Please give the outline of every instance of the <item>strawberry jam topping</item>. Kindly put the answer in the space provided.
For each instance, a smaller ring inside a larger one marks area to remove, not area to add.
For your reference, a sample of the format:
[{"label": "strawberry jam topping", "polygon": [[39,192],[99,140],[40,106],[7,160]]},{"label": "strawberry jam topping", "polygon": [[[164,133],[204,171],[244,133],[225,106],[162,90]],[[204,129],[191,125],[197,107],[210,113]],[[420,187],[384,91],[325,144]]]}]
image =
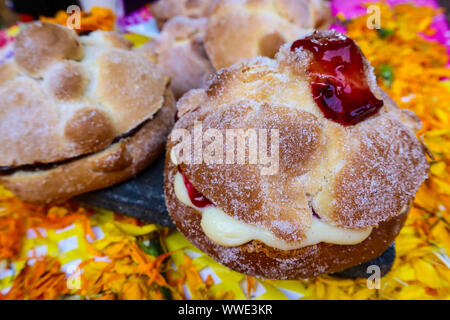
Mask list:
[{"label": "strawberry jam topping", "polygon": [[199,208],[203,208],[210,205],[213,205],[211,201],[210,201],[194,188],[194,187],[184,174],[179,170],[183,178],[184,183],[188,193],[188,195],[193,205]]},{"label": "strawberry jam topping", "polygon": [[298,48],[302,48],[310,51],[313,55],[313,60],[310,64],[308,70],[311,77],[311,87],[314,99],[326,118],[334,121],[346,126],[355,124],[377,113],[379,109],[383,106],[383,101],[376,98],[371,91],[366,79],[362,54],[353,40],[337,33],[333,36],[322,35],[318,32],[314,32],[311,36],[295,41],[289,50],[294,51]]}]

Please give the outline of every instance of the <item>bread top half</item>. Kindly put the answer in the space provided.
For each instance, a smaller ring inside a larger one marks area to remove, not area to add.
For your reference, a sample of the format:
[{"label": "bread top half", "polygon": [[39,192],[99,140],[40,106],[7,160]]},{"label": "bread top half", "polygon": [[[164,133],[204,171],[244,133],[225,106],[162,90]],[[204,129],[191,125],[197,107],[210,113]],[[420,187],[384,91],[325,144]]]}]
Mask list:
[{"label": "bread top half", "polygon": [[[213,76],[206,89],[191,90],[177,102],[179,120],[173,129],[187,129],[193,138],[195,124],[201,122],[203,133],[210,128],[222,131],[224,143],[227,129],[279,129],[279,171],[272,175],[263,175],[261,169],[265,164],[250,164],[247,153],[245,164],[207,163],[180,163],[179,168],[197,191],[230,216],[240,221],[265,228],[281,239],[288,241],[298,241],[303,239],[315,213],[325,222],[335,226],[355,229],[378,226],[382,222],[404,213],[418,189],[428,174],[428,165],[423,146],[415,136],[422,123],[412,111],[400,109],[378,86],[372,68],[364,57],[364,72],[371,92],[385,104],[376,114],[354,125],[345,126],[326,118],[313,99],[308,71],[311,56],[304,48],[291,52],[289,43],[282,46],[275,59],[257,58],[246,60],[218,72]],[[168,147],[168,152],[178,143],[171,135]],[[203,139],[203,151],[212,142],[207,139]]]},{"label": "bread top half", "polygon": [[19,33],[14,44],[14,57],[0,65],[0,166],[17,166],[41,163],[52,163],[103,150],[117,138],[129,132],[152,117],[163,106],[163,95],[169,80],[144,53],[133,50],[130,42],[116,33],[99,31],[94,32],[87,36],[79,36],[72,30],[65,27],[48,23],[36,22],[28,25]]}]

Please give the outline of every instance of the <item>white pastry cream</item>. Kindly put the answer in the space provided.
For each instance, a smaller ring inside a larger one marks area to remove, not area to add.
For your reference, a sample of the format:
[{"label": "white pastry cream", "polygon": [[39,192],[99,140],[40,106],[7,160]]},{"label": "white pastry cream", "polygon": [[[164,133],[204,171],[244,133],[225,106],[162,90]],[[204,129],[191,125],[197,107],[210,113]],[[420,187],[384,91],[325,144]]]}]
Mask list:
[{"label": "white pastry cream", "polygon": [[219,208],[212,206],[201,208],[196,207],[191,201],[181,173],[177,172],[174,182],[174,189],[177,197],[182,203],[199,211],[202,215],[201,226],[205,234],[213,241],[224,246],[238,246],[246,243],[252,240],[258,240],[271,247],[283,250],[288,250],[295,249],[323,242],[344,245],[351,245],[359,243],[363,241],[370,235],[372,228],[358,229],[349,229],[333,226],[323,222],[313,216],[311,227],[307,230],[305,239],[298,242],[288,242],[278,238],[271,232],[261,227],[242,222],[228,215]]}]

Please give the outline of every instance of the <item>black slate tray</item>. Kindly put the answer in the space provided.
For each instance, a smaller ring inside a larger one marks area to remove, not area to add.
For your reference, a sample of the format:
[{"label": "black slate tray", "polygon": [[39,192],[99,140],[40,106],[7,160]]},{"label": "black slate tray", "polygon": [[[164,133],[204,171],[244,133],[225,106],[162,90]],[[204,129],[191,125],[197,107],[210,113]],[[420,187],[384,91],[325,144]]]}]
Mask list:
[{"label": "black slate tray", "polygon": [[104,189],[78,196],[75,200],[94,206],[110,210],[150,222],[169,227],[175,227],[168,214],[165,204],[163,187],[164,155],[162,155],[157,161],[135,177],[120,184]]}]

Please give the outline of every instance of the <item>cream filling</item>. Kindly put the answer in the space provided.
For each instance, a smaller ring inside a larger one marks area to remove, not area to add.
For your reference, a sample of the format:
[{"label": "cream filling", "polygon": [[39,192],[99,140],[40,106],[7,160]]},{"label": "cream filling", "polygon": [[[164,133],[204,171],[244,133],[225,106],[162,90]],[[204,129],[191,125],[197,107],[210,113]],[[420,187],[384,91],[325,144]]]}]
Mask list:
[{"label": "cream filling", "polygon": [[182,203],[201,212],[202,213],[201,226],[204,232],[210,239],[218,244],[225,246],[238,246],[246,243],[252,240],[258,240],[271,247],[283,250],[291,250],[323,242],[342,245],[353,245],[363,241],[372,233],[372,228],[358,229],[349,229],[333,226],[313,217],[311,226],[306,232],[306,236],[302,241],[294,242],[288,242],[278,238],[271,232],[261,227],[242,222],[228,215],[219,208],[212,206],[201,208],[196,207],[191,201],[181,173],[177,172],[174,182],[174,188],[176,196]]}]

